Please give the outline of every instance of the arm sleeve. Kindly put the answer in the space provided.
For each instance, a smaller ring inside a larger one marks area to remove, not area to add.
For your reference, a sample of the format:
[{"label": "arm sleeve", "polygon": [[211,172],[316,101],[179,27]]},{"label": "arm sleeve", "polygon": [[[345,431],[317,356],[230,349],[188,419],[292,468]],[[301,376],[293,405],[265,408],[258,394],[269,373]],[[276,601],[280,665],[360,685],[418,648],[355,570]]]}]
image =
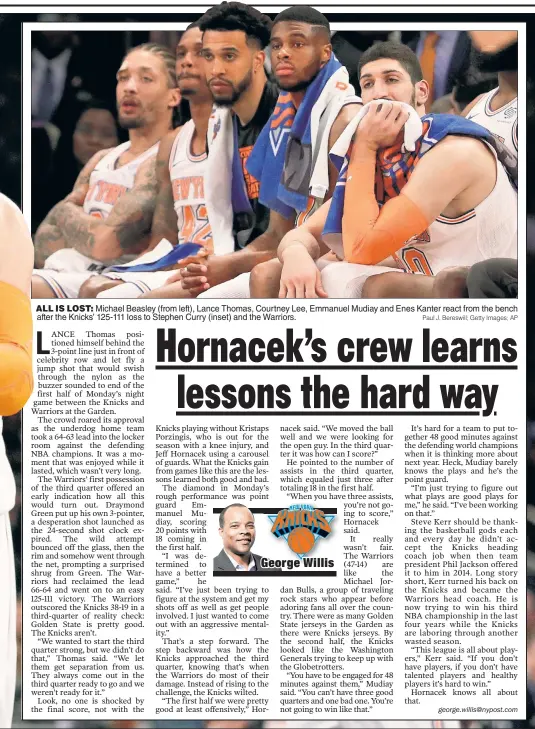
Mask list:
[{"label": "arm sleeve", "polygon": [[344,210],[342,222],[342,235],[345,260],[349,262],[370,265],[379,263],[397,251],[410,238],[425,231],[429,223],[418,206],[402,193],[384,204],[380,210],[375,195],[375,157],[366,152],[362,154],[356,145],[349,166],[344,201]]},{"label": "arm sleeve", "polygon": [[19,289],[7,283],[0,282],[0,415],[11,415],[19,411],[29,399],[33,389],[32,356],[32,320],[30,299]]}]

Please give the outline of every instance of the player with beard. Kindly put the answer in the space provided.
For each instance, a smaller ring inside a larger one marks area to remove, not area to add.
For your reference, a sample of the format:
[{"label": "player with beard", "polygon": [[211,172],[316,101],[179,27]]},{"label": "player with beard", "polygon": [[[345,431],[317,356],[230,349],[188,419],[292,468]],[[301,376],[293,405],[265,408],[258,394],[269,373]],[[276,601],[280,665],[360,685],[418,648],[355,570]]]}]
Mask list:
[{"label": "player with beard", "polygon": [[[427,96],[427,86],[414,53],[404,45],[393,43],[378,43],[363,54],[359,67],[363,103],[370,105],[359,125],[348,166],[343,168],[333,201],[325,205],[303,226],[287,235],[279,247],[279,257],[283,263],[280,298],[317,297],[314,287],[317,275],[315,260],[326,248],[324,240],[329,232],[338,237],[345,261],[330,264],[322,272],[323,287],[330,296],[350,298],[373,294],[373,288],[384,274],[396,289],[396,296],[427,297],[432,295],[433,274],[454,263],[463,264],[489,258],[492,250],[509,256],[516,246],[516,194],[502,162],[498,159],[493,137],[472,122],[441,114],[424,122],[424,133],[416,142],[416,151],[412,154],[402,147],[402,131],[410,113],[399,102],[412,106],[421,115]],[[384,191],[375,192],[376,170],[380,170]],[[427,275],[400,276],[403,271]],[[396,163],[396,154],[402,155],[403,165]],[[433,123],[432,138],[425,136]],[[343,215],[337,216],[344,199]],[[498,153],[508,154],[503,146]]]},{"label": "player with beard", "polygon": [[52,209],[37,231],[35,238],[36,264],[45,268],[35,271],[31,281],[33,298],[76,298],[84,281],[107,266],[131,260],[148,246],[157,191],[155,164],[159,141],[172,127],[172,113],[180,98],[176,85],[174,56],[167,48],[154,44],[146,44],[133,49],[126,55],[117,74],[117,102],[120,125],[129,130],[129,141],[113,149],[100,151],[90,160],[79,175],[72,193]]},{"label": "player with beard", "polygon": [[[477,63],[480,72],[498,72],[498,87],[478,96],[463,110],[462,115],[487,129],[504,144],[511,156],[511,165],[518,154],[517,125],[518,61],[517,33],[513,31],[504,47],[497,50],[494,45],[496,34],[492,31],[478,31],[471,33],[473,43],[478,50]],[[443,269],[436,277],[420,282],[428,294],[435,298],[461,298],[469,296],[475,298],[498,297],[513,298],[517,296],[518,266],[516,258],[493,258],[477,263],[473,266],[454,266]],[[401,282],[390,274],[370,281],[364,286],[363,297],[392,298],[404,295],[405,288],[398,290],[398,284],[405,285],[405,281]],[[490,44],[488,48],[479,46],[486,43]]]},{"label": "player with beard", "polygon": [[[292,177],[291,160],[283,166],[288,138],[283,135],[292,133],[292,125],[305,98],[304,110],[314,106],[307,93],[314,81],[318,80],[311,91],[317,101],[331,80],[333,89],[327,94],[322,117],[329,120],[322,131],[325,141],[324,150],[325,155],[359,108],[355,103],[344,107],[341,100],[347,97],[357,101],[345,70],[332,55],[329,21],[314,8],[296,6],[286,9],[275,18],[270,39],[271,66],[281,91],[274,111],[269,120],[269,125],[278,140],[273,155],[280,157],[280,177]],[[210,289],[200,296],[204,298],[245,298],[250,296],[269,297],[277,294],[281,268],[280,262],[275,257],[275,249],[285,232],[303,221],[331,195],[338,174],[334,166],[325,165],[328,175],[321,197],[313,197],[308,194],[312,163],[307,166],[306,178],[302,186],[308,193],[301,198],[305,204],[299,210],[273,199],[272,192],[278,185],[278,179],[263,179],[262,170],[273,147],[273,142],[264,144],[261,137],[247,165],[248,172],[260,180],[260,201],[270,209],[270,222],[268,230],[262,238],[255,241],[256,246],[264,245],[267,260],[256,265],[251,276],[247,271],[216,288],[210,281]],[[196,270],[202,275],[208,273],[208,264],[188,265],[188,272]],[[299,174],[303,172],[304,161],[298,153]],[[322,149],[318,140],[314,140],[318,149]],[[266,125],[262,137],[268,134]],[[335,74],[339,66],[342,73]],[[299,151],[303,148],[299,139]],[[323,68],[323,74],[317,79]]]},{"label": "player with beard", "polygon": [[[159,189],[152,223],[151,242],[147,250],[152,249],[164,238],[174,246],[192,242],[203,246],[202,257],[213,251],[212,234],[207,215],[204,193],[204,180],[207,162],[207,140],[208,124],[212,109],[212,97],[205,78],[200,21],[195,21],[183,33],[176,47],[176,73],[177,83],[182,99],[188,104],[191,117],[189,121],[169,134],[161,141],[156,161],[156,167]],[[164,285],[171,274],[169,270],[158,270],[153,272],[105,272],[88,280],[81,290],[80,297],[133,298]],[[113,288],[113,292],[103,293]]]},{"label": "player with beard", "polygon": [[179,131],[168,136],[158,157],[158,164],[166,164],[153,223],[152,238],[166,237],[171,243],[198,242],[211,251],[211,233],[205,207],[202,180],[206,173],[208,124],[212,109],[212,98],[204,73],[202,33],[199,20],[186,29],[177,46],[177,83],[182,96],[189,104],[191,119]]},{"label": "player with beard", "polygon": [[239,2],[224,2],[207,11],[200,21],[200,27],[203,32],[203,52],[207,82],[216,106],[231,109],[238,153],[242,163],[246,193],[252,212],[249,216],[242,214],[234,216],[235,251],[227,254],[209,256],[203,264],[191,264],[171,276],[166,286],[150,293],[147,297],[177,298],[195,296],[200,292],[249,271],[258,263],[272,258],[282,237],[293,225],[281,216],[272,217],[269,210],[258,202],[258,182],[244,170],[247,159],[261,131],[275,109],[278,93],[276,85],[269,81],[264,70],[265,53],[263,49],[269,42],[271,20],[252,7]]}]

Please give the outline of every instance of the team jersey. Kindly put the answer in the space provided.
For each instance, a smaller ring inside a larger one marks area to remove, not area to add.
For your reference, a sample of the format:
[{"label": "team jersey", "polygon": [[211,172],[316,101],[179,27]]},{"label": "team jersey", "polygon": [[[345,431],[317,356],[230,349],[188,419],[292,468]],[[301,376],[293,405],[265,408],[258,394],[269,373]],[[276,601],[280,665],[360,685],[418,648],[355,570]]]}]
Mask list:
[{"label": "team jersey", "polygon": [[[396,147],[381,150],[378,156],[375,195],[380,206],[399,194],[416,168],[419,159],[449,134],[474,137],[487,146],[496,159],[496,178],[493,190],[478,206],[453,219],[440,215],[425,231],[406,242],[396,253],[376,265],[398,268],[414,273],[434,275],[447,266],[469,266],[486,259],[500,257],[517,258],[517,194],[514,184],[517,158],[487,129],[461,117],[431,114],[422,118],[423,132],[413,152]],[[344,159],[323,232],[323,239],[341,260],[343,253],[341,229],[345,191],[350,155],[349,150]]]},{"label": "team jersey", "polygon": [[517,258],[517,194],[502,164],[497,160],[497,177],[495,186],[489,196],[476,207],[457,218],[437,217],[425,232],[409,240],[395,255],[378,264],[405,268],[408,272],[435,275],[447,266],[470,266],[480,261],[492,258]]},{"label": "team jersey", "polygon": [[130,148],[130,142],[126,142],[109,151],[96,165],[90,176],[89,189],[84,201],[83,209],[85,213],[101,218],[107,218],[114,206],[122,195],[134,187],[136,174],[141,164],[151,157],[157,154],[159,142],[128,163],[117,167],[120,156]]},{"label": "team jersey", "polygon": [[250,221],[241,221],[242,214],[237,214],[235,222],[235,228],[237,236],[238,247],[242,247],[253,240],[266,231],[268,226],[270,213],[268,208],[259,203],[259,182],[246,171],[246,164],[253,147],[261,132],[274,110],[278,97],[278,88],[274,83],[267,81],[263,94],[254,117],[247,124],[242,125],[236,116],[238,145],[242,163],[248,198],[252,208],[254,219],[252,226],[252,230],[244,242],[239,234],[240,230],[251,228]]},{"label": "team jersey", "polygon": [[194,121],[190,120],[183,127],[174,140],[169,159],[169,169],[173,195],[174,207],[177,216],[178,232],[178,244],[192,242],[203,246],[211,251],[213,250],[212,232],[208,219],[204,190],[204,178],[207,166],[207,152],[200,155],[193,155],[191,145],[195,128]]},{"label": "team jersey", "polygon": [[491,106],[493,99],[499,91],[498,87],[483,95],[477,102],[471,110],[466,118],[471,120],[479,124],[487,129],[495,136],[517,157],[517,98],[516,98],[493,112]]},{"label": "team jersey", "polygon": [[2,434],[2,420],[0,417],[0,506],[0,514],[5,513],[12,509],[15,503],[15,483],[11,468],[6,454],[4,442]]}]

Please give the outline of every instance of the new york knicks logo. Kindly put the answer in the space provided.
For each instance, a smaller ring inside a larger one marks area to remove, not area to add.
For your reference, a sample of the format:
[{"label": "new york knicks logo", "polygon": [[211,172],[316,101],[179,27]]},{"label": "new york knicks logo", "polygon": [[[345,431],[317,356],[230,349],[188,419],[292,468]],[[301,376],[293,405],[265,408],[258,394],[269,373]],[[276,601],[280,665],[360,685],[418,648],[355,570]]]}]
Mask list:
[{"label": "new york knicks logo", "polygon": [[318,538],[327,538],[331,532],[331,524],[335,515],[326,515],[323,511],[308,504],[297,504],[281,510],[276,514],[269,514],[268,517],[272,524],[271,532],[276,538],[284,537],[290,549],[301,558],[312,550]]}]

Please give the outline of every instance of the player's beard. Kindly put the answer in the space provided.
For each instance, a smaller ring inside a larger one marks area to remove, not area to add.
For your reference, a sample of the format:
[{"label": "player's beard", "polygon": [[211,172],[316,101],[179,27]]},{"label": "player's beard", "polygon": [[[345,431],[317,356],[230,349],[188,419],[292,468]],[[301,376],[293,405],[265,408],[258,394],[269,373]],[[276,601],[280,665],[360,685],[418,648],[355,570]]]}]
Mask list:
[{"label": "player's beard", "polygon": [[251,68],[246,75],[236,86],[232,85],[232,93],[230,97],[223,99],[218,99],[211,93],[215,104],[220,107],[231,107],[239,100],[242,95],[250,86],[252,81],[253,73]]},{"label": "player's beard", "polygon": [[[407,102],[410,106],[416,110],[417,109],[416,98],[416,90],[413,86],[411,97],[409,102]],[[383,100],[388,101],[392,101],[392,100],[385,97],[382,97],[379,101]],[[401,102],[404,103],[406,102]]]},{"label": "player's beard", "polygon": [[139,108],[139,115],[134,117],[122,116],[120,106],[118,106],[118,121],[121,128],[125,130],[130,130],[142,128],[146,125],[146,121],[144,111],[144,109]]},{"label": "player's beard", "polygon": [[145,126],[145,121],[140,118],[135,119],[133,118],[124,118],[119,116],[118,120],[120,125],[122,129],[127,130],[139,129]]},{"label": "player's beard", "polygon": [[[202,91],[206,91],[206,87],[204,83],[201,88],[202,82],[200,76],[191,75],[184,78],[178,78],[177,83],[180,93],[183,98],[191,98],[197,96]],[[199,81],[199,85],[197,87],[193,86],[181,88],[181,80],[186,80],[186,79]]]}]

